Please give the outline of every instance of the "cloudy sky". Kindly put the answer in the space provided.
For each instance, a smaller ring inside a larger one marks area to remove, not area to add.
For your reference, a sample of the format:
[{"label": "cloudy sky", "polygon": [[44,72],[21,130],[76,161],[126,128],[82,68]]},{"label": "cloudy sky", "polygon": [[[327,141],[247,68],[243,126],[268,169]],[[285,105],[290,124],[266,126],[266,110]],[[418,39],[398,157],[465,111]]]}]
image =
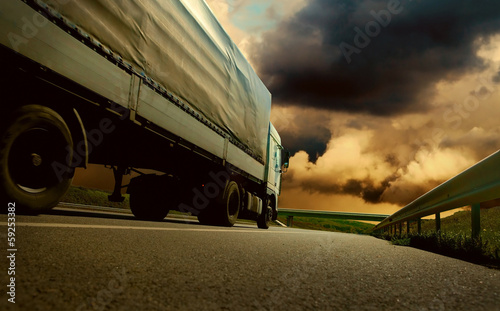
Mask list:
[{"label": "cloudy sky", "polygon": [[379,213],[391,213],[500,148],[500,123],[496,117],[500,112],[500,2],[496,0],[471,1],[378,0],[206,0],[226,30],[244,53],[273,95],[272,120],[282,137],[283,143],[292,152],[291,167],[284,180],[280,207]]}]

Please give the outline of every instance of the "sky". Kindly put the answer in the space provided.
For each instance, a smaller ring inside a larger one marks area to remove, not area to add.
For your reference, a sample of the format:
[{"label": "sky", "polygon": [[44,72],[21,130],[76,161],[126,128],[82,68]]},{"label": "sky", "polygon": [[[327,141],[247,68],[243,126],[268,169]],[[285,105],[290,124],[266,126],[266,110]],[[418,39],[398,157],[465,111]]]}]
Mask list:
[{"label": "sky", "polygon": [[273,95],[272,121],[282,137],[283,145],[291,151],[290,169],[284,176],[280,207],[372,213],[392,213],[441,183],[454,176],[500,148],[500,123],[496,116],[500,111],[500,1],[358,0],[206,0],[220,22],[242,51]]}]

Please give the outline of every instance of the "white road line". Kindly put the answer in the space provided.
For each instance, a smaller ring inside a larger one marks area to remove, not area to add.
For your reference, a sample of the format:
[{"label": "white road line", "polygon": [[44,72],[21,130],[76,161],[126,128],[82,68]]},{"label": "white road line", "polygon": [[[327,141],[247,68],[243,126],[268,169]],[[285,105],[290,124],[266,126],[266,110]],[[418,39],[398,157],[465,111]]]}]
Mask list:
[{"label": "white road line", "polygon": [[[168,231],[175,231],[198,232],[227,232],[250,233],[277,233],[281,234],[300,233],[300,234],[315,233],[316,234],[320,232],[309,232],[306,230],[300,232],[289,230],[278,231],[272,230],[243,230],[235,228],[231,229],[220,229],[198,228],[173,228],[151,227],[122,226],[97,225],[79,224],[72,224],[50,223],[34,223],[16,222],[16,227],[38,227],[61,228],[77,228],[100,229],[109,229],[130,230],[128,229],[137,230],[145,230]],[[7,225],[5,224],[0,224],[1,225]]]}]

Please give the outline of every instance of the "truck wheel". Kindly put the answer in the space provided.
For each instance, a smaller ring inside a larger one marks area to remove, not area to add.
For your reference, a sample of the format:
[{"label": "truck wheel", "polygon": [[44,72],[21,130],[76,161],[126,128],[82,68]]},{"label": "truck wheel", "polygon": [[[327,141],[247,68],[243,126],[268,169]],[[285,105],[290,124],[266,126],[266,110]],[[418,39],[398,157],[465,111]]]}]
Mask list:
[{"label": "truck wheel", "polygon": [[11,118],[6,130],[2,132],[0,140],[0,196],[5,197],[15,203],[21,212],[38,213],[51,208],[55,206],[66,192],[71,184],[74,171],[70,166],[72,157],[73,143],[70,131],[62,117],[52,109],[37,105],[28,105],[19,109]]},{"label": "truck wheel", "polygon": [[205,225],[216,225],[216,220],[211,213],[207,212],[200,212],[200,213],[197,217],[200,224]]},{"label": "truck wheel", "polygon": [[223,226],[231,227],[235,224],[239,214],[240,204],[240,195],[238,185],[235,181],[231,181],[227,183],[225,190],[222,195],[222,197],[218,200],[217,213],[216,212],[218,223]]},{"label": "truck wheel", "polygon": [[238,184],[233,181],[231,181],[226,184],[224,191],[215,199],[209,203],[208,207],[201,211],[197,217],[199,222],[203,225],[217,225],[231,227],[235,224],[239,214],[240,206],[240,196]]},{"label": "truck wheel", "polygon": [[265,211],[264,211],[258,216],[257,221],[258,228],[264,229],[268,229],[272,220],[273,216],[273,209],[271,205],[269,203],[270,203],[269,200],[267,206]]},{"label": "truck wheel", "polygon": [[206,225],[217,225],[231,227],[235,224],[239,214],[240,204],[240,194],[237,182],[231,181],[226,184],[225,190],[215,199],[211,202],[207,208],[200,212],[198,219],[201,224]]},{"label": "truck wheel", "polygon": [[172,187],[170,187],[168,180],[162,176],[152,175],[144,175],[131,180],[128,190],[130,194],[130,208],[135,217],[140,220],[157,221],[163,220],[167,215],[170,209],[170,203],[176,199],[169,196],[175,196],[176,194]]}]

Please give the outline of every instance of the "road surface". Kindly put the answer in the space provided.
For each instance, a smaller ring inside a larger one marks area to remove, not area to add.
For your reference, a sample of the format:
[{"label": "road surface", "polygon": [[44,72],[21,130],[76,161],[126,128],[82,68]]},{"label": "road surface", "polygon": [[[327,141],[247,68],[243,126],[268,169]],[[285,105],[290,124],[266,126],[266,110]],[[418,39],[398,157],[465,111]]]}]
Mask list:
[{"label": "road surface", "polygon": [[256,225],[238,224],[232,228],[201,226],[195,220],[167,219],[161,222],[136,221],[131,215],[113,213],[56,209],[50,213],[37,216],[16,215],[15,288],[15,305],[8,301],[10,254],[7,243],[7,215],[0,215],[0,238],[5,239],[1,281],[4,289],[0,303],[0,310],[351,310],[500,310],[500,271],[411,248],[391,245],[387,242],[368,236],[273,227],[268,230],[257,229]]}]

